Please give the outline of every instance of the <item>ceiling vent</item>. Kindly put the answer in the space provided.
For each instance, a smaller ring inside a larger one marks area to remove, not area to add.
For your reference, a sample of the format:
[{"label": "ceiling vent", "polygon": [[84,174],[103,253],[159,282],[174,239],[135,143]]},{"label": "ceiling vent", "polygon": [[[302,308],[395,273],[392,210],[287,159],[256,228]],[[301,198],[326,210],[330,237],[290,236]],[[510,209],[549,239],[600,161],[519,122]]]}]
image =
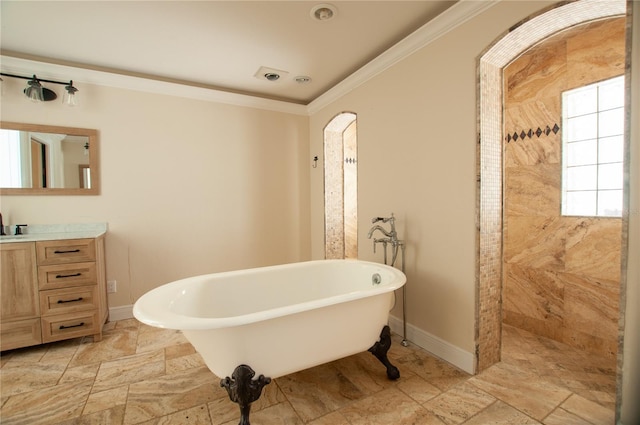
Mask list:
[{"label": "ceiling vent", "polygon": [[272,68],[261,66],[258,70],[254,75],[256,78],[272,82],[275,82],[282,79],[287,76],[289,72]]}]

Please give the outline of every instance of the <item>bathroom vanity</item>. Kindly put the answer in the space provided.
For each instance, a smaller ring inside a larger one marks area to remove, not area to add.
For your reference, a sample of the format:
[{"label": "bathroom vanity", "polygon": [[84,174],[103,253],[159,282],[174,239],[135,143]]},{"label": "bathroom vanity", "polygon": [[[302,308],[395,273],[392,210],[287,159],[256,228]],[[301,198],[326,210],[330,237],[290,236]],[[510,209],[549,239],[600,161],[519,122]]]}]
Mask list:
[{"label": "bathroom vanity", "polygon": [[90,335],[96,342],[102,339],[102,327],[108,318],[105,265],[105,246],[104,242],[107,224],[81,224],[77,225],[28,226],[26,235],[0,236],[0,351]]}]

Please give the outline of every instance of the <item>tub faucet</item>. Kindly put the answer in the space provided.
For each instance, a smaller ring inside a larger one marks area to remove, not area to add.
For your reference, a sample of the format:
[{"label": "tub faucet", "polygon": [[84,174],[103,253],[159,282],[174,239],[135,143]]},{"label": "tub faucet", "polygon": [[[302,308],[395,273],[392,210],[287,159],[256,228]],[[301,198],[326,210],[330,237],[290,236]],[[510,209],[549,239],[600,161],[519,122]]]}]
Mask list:
[{"label": "tub faucet", "polygon": [[371,239],[373,234],[376,230],[382,232],[388,239],[389,237],[391,242],[397,241],[397,234],[395,228],[395,218],[392,212],[391,217],[384,218],[382,217],[375,217],[372,219],[372,223],[377,223],[375,222],[381,221],[384,223],[390,222],[390,230],[388,231],[381,226],[380,225],[376,225],[371,228],[368,233],[368,238]]}]

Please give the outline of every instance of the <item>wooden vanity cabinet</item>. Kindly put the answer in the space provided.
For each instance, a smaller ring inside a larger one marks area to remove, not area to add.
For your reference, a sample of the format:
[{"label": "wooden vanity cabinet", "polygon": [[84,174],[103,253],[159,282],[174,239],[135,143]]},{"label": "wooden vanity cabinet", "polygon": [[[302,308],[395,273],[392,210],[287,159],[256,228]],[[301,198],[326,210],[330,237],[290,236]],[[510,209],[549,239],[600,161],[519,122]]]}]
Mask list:
[{"label": "wooden vanity cabinet", "polygon": [[[2,251],[2,315],[0,345],[2,350],[90,335],[97,341],[102,340],[102,326],[108,318],[104,253],[104,235],[96,238],[55,240],[6,244],[0,244]],[[39,337],[27,340],[26,320],[31,320],[37,328],[31,332]],[[12,304],[11,299],[20,300],[18,304],[23,305],[30,304],[30,309],[23,306],[19,313],[16,308],[5,310],[5,304]],[[18,321],[22,327],[17,329]]]},{"label": "wooden vanity cabinet", "polygon": [[35,345],[42,343],[38,281],[37,276],[36,252],[34,243],[7,243],[0,245],[0,349],[3,350]]}]

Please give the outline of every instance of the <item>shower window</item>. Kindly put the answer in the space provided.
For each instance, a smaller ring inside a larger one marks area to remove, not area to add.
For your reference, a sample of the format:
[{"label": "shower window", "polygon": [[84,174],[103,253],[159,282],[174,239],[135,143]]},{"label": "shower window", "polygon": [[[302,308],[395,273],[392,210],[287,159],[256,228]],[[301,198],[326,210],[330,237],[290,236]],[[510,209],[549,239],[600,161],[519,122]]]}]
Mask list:
[{"label": "shower window", "polygon": [[562,215],[573,216],[599,216],[618,217],[622,216],[624,109],[624,77],[622,76],[564,92],[562,96],[563,114],[563,164]]}]

